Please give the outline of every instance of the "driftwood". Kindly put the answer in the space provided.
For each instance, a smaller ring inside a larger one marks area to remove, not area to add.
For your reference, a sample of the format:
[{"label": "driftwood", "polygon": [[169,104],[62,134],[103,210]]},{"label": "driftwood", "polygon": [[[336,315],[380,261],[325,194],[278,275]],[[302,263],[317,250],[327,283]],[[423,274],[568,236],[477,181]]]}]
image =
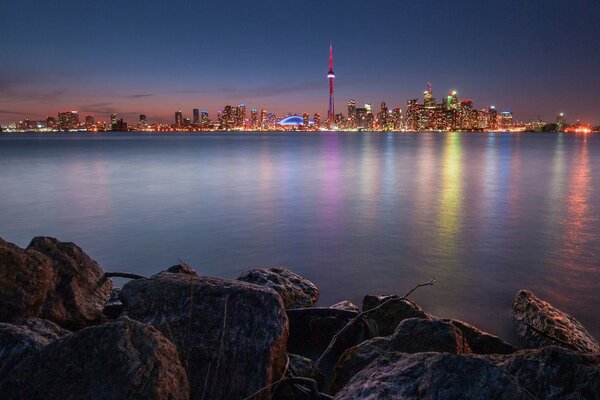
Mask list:
[{"label": "driftwood", "polygon": [[124,272],[105,272],[104,275],[105,278],[109,278],[116,277],[130,279],[145,279],[146,277],[144,276],[132,273]]},{"label": "driftwood", "polygon": [[392,297],[383,302],[377,306],[371,309],[363,311],[356,316],[347,323],[344,327],[333,336],[328,346],[315,363],[313,367],[313,371],[319,372],[319,366],[328,353],[329,353],[342,333],[343,333],[348,329],[358,320],[364,317],[368,314],[378,309],[391,302],[396,301],[404,300],[417,289],[424,286],[430,286],[434,284],[436,278],[432,278],[431,280],[425,283],[418,284],[408,291],[404,296],[400,297]]}]

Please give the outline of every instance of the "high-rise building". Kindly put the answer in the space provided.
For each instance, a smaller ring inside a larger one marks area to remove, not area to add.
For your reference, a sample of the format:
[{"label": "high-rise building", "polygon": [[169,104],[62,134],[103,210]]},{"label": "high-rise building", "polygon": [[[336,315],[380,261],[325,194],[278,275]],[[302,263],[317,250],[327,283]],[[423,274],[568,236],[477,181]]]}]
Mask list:
[{"label": "high-rise building", "polygon": [[208,128],[210,124],[209,115],[208,111],[204,110],[202,111],[201,112],[201,124],[202,128]]},{"label": "high-rise building", "polygon": [[56,118],[52,116],[48,116],[46,120],[46,127],[49,129],[53,129],[57,126],[57,122]]},{"label": "high-rise building", "polygon": [[512,112],[508,111],[502,111],[500,115],[500,125],[501,129],[505,129],[506,130],[512,128],[513,122],[513,116]]},{"label": "high-rise building", "polygon": [[177,127],[181,127],[183,122],[183,116],[181,111],[176,111],[175,114],[175,126]]},{"label": "high-rise building", "polygon": [[387,129],[388,127],[388,108],[385,102],[381,102],[380,110],[377,117],[378,121],[379,128],[382,129]]},{"label": "high-rise building", "polygon": [[303,126],[305,129],[309,127],[309,114],[307,113],[303,113]]},{"label": "high-rise building", "polygon": [[200,122],[200,118],[199,109],[193,109],[193,124],[197,126]]},{"label": "high-rise building", "polygon": [[110,119],[111,126],[111,130],[116,130],[118,121],[117,116],[118,115],[114,114],[115,113],[111,114]]},{"label": "high-rise building", "polygon": [[398,131],[402,130],[402,113],[401,108],[397,107],[392,110],[391,119],[393,120],[391,121],[393,128],[393,130]]},{"label": "high-rise building", "polygon": [[316,130],[320,129],[321,125],[320,115],[319,113],[315,113],[314,116],[314,125],[313,125]]},{"label": "high-rise building", "polygon": [[258,115],[257,109],[251,109],[251,129],[255,130],[258,129],[259,126]]},{"label": "high-rise building", "polygon": [[262,130],[266,129],[267,125],[267,112],[265,109],[261,109],[260,116],[260,127]]},{"label": "high-rise building", "polygon": [[85,120],[86,129],[91,129],[95,124],[95,120],[93,115],[86,115]]},{"label": "high-rise building", "polygon": [[356,111],[356,100],[352,99],[348,101],[347,105],[348,109],[348,128],[352,129],[356,128],[356,118],[357,120]]},{"label": "high-rise building", "polygon": [[79,117],[77,111],[65,111],[58,113],[58,121],[59,129],[64,130],[71,130],[79,128]]},{"label": "high-rise building", "polygon": [[191,125],[191,121],[190,118],[184,118],[183,120],[183,124],[185,127],[189,127]]},{"label": "high-rise building", "polygon": [[556,131],[559,132],[564,132],[566,123],[566,119],[564,113],[561,112],[557,117],[556,120]]},{"label": "high-rise building", "polygon": [[327,120],[328,128],[331,128],[331,124],[333,124],[335,119],[334,100],[334,84],[335,74],[333,70],[333,62],[332,45],[330,41],[329,54],[329,70],[327,76],[329,80],[329,97],[328,116]]},{"label": "high-rise building", "polygon": [[245,104],[240,104],[238,108],[236,110],[236,116],[235,127],[238,128],[243,128],[245,127],[246,115],[246,108]]},{"label": "high-rise building", "polygon": [[143,125],[145,125],[147,122],[147,118],[145,114],[140,114],[139,117],[139,123]]}]

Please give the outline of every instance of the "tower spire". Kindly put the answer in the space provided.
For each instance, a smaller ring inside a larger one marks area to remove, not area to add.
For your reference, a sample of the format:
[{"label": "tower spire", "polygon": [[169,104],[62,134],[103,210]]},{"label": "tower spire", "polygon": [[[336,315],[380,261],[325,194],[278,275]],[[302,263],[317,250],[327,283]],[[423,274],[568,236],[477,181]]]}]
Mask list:
[{"label": "tower spire", "polygon": [[332,44],[330,40],[329,53],[329,70],[327,76],[329,80],[329,103],[327,123],[328,123],[329,127],[333,126],[335,121],[334,100],[334,84],[335,74],[333,70],[333,57]]}]

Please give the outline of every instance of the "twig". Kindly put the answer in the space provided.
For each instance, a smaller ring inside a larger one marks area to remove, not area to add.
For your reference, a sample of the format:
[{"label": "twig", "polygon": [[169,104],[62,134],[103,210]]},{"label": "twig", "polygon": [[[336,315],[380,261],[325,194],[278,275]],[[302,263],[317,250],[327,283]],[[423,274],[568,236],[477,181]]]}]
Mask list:
[{"label": "twig", "polygon": [[105,278],[116,277],[131,279],[145,279],[146,277],[144,276],[132,273],[124,272],[105,272],[104,275]]},{"label": "twig", "polygon": [[402,297],[391,297],[383,302],[377,306],[365,311],[361,312],[350,320],[344,327],[333,336],[329,344],[313,366],[313,370],[319,372],[319,367],[321,363],[326,356],[332,349],[336,342],[343,333],[347,330],[358,320],[362,318],[366,315],[370,313],[379,309],[390,302],[395,301],[406,300],[408,296],[420,287],[434,285],[435,278],[431,278],[428,282],[415,285],[412,289],[411,289]]},{"label": "twig", "polygon": [[248,400],[253,398],[266,390],[267,390],[277,385],[288,378],[285,376],[290,365],[290,360],[286,353],[286,356],[287,359],[285,368],[281,378],[270,384],[263,387],[257,391],[248,396],[248,397],[244,398],[244,400]]}]

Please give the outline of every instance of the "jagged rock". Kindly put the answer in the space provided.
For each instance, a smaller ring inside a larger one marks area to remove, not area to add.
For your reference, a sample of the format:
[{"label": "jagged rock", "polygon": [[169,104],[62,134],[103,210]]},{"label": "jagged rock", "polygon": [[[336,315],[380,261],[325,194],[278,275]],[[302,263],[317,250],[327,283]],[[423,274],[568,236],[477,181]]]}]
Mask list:
[{"label": "jagged rock", "polygon": [[292,377],[296,377],[312,379],[314,380],[313,361],[305,357],[295,354],[289,353],[287,354],[289,363],[285,381],[284,379],[275,389],[272,400],[310,400],[314,399],[308,391],[306,388],[300,388],[298,383],[295,384],[289,381]]},{"label": "jagged rock", "polygon": [[335,367],[330,390],[333,393],[337,392],[349,382],[351,378],[380,356],[391,351],[390,346],[390,337],[376,337],[346,350],[339,359]]},{"label": "jagged rock", "polygon": [[282,297],[284,304],[286,308],[299,308],[312,306],[319,299],[319,290],[312,282],[284,268],[264,268],[262,269],[254,269],[244,273],[237,278],[238,280],[272,288]]},{"label": "jagged rock", "polygon": [[[352,319],[359,314],[355,312],[329,308],[308,308],[287,310],[290,326],[290,334],[287,351],[310,358],[316,362],[323,353],[335,335]],[[374,330],[368,319],[359,319],[337,339],[334,346],[319,366],[319,370],[326,380],[330,377],[333,367],[338,358],[345,350],[373,337]]]},{"label": "jagged rock", "polygon": [[55,287],[48,291],[40,316],[71,330],[76,330],[97,322],[102,318],[102,311],[111,294],[112,280],[104,278],[104,272],[101,267],[84,252],[80,247],[73,243],[61,242],[56,239],[48,237],[37,237],[32,240],[27,249],[37,251],[45,255],[52,260],[52,264],[56,277]]},{"label": "jagged rock", "polygon": [[360,311],[359,307],[350,301],[349,300],[346,300],[339,302],[331,306],[330,307],[330,308],[344,310],[356,312],[360,312]]},{"label": "jagged rock", "polygon": [[514,376],[519,384],[538,399],[552,400],[567,399],[600,399],[600,355],[584,354],[559,347],[554,346],[536,350],[526,350],[517,352],[496,364],[509,374]]},{"label": "jagged rock", "polygon": [[516,383],[515,379],[487,360],[467,356],[444,353],[423,353],[409,354],[394,352],[381,356],[352,378],[350,382],[336,395],[335,399],[369,400],[386,399],[420,400],[455,399],[484,400],[494,399],[519,400],[532,398]]},{"label": "jagged rock", "polygon": [[313,377],[313,367],[314,363],[311,359],[292,353],[287,354],[289,361],[289,369],[293,376],[308,377]]},{"label": "jagged rock", "polygon": [[401,321],[393,335],[385,337],[378,337],[362,343],[355,347],[347,349],[339,359],[336,365],[331,388],[333,393],[343,387],[353,376],[366,367],[378,357],[389,352],[417,353],[422,352],[444,352],[456,354],[469,354],[471,351],[461,331],[449,322],[438,320],[430,320],[418,318],[411,318]]},{"label": "jagged rock", "polygon": [[[186,368],[191,385],[191,399],[235,399],[244,398],[269,385],[281,376],[286,362],[285,354],[288,334],[288,323],[280,296],[272,289],[239,281],[195,276],[187,274],[164,272],[149,278],[130,281],[121,290],[120,297],[127,313],[131,318],[154,325],[176,345],[182,362]],[[260,392],[256,399],[270,398],[271,389]]]},{"label": "jagged rock", "polygon": [[122,303],[119,299],[119,295],[121,288],[112,288],[110,297],[105,306],[103,310],[103,314],[109,319],[116,319],[123,313],[124,307]]},{"label": "jagged rock", "polygon": [[0,239],[0,321],[7,322],[12,322],[31,317],[37,317],[41,314],[41,310],[49,290],[55,286],[55,273],[50,259],[44,255],[34,250],[24,250],[13,244]]},{"label": "jagged rock", "polygon": [[396,298],[397,300],[390,301],[375,311],[368,313],[368,317],[377,323],[379,331],[378,336],[387,336],[392,334],[400,322],[408,318],[418,318],[429,319],[430,317],[415,303],[407,299],[401,299],[398,295],[384,296],[376,296],[366,295],[363,300],[363,304],[362,308],[363,312],[375,308],[391,298]]},{"label": "jagged rock", "polygon": [[182,263],[173,266],[167,269],[166,272],[173,273],[179,273],[191,275],[195,276],[199,276],[196,272],[192,267],[185,263],[181,262]]},{"label": "jagged rock", "polygon": [[36,353],[50,343],[70,333],[57,325],[49,321],[36,318],[31,318],[15,324],[4,323],[0,323],[0,377],[6,376],[11,369],[24,359]]},{"label": "jagged rock", "polygon": [[59,339],[18,364],[0,384],[0,391],[4,400],[21,399],[35,400],[58,399],[66,400],[91,399],[100,400],[133,398],[138,399],[173,400],[189,399],[189,386],[185,372],[179,361],[175,346],[153,327],[125,318],[116,321],[97,326],[90,327]]},{"label": "jagged rock", "polygon": [[496,336],[492,335],[460,320],[453,320],[443,319],[443,321],[449,322],[461,331],[473,353],[478,354],[510,354],[518,350],[515,347]]},{"label": "jagged rock", "polygon": [[555,345],[583,352],[600,354],[600,345],[575,318],[559,310],[547,302],[539,299],[530,291],[522,290],[517,293],[513,306],[513,316],[517,332],[526,345],[532,348]]}]

